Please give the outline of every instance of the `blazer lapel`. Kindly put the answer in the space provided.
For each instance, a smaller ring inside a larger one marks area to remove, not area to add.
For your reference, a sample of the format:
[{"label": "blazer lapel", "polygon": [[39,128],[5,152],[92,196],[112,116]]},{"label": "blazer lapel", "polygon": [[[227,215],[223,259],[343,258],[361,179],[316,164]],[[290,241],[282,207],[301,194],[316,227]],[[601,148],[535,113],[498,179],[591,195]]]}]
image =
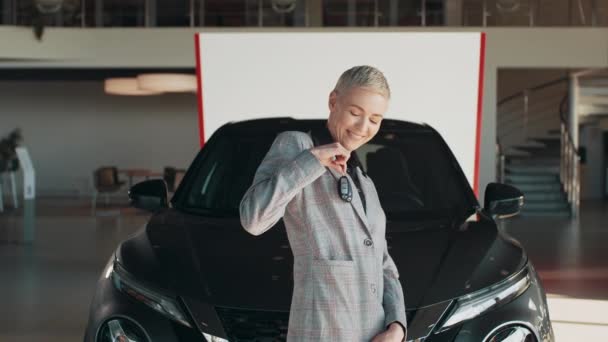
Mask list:
[{"label": "blazer lapel", "polygon": [[[350,202],[353,208],[361,220],[369,236],[371,236],[371,227],[367,216],[364,210],[361,198],[360,198],[359,194],[354,185],[353,179],[348,174],[347,176],[354,192],[352,201]],[[313,146],[317,146],[331,143],[333,140],[327,127],[319,127],[307,132],[313,142]],[[368,197],[369,189],[362,178],[361,170],[357,170],[359,179],[361,184],[362,191],[366,197],[366,200]],[[337,181],[342,177],[338,172],[328,167],[326,167],[336,180]],[[367,212],[369,212],[369,200],[367,200],[366,205]],[[336,186],[337,189],[337,182]]]},{"label": "blazer lapel", "polygon": [[[353,188],[353,198],[350,203],[355,211],[358,215],[369,235],[371,235],[371,228],[366,214],[363,208],[362,201],[354,185],[353,179],[347,174],[346,177],[348,178],[352,188]],[[328,167],[327,168],[329,171],[337,181],[343,176],[338,172]],[[363,192],[367,199],[368,198],[366,188],[363,181],[361,181],[362,192]],[[359,177],[363,177],[359,170],[357,170]],[[366,209],[369,210],[369,206],[366,202]]]}]

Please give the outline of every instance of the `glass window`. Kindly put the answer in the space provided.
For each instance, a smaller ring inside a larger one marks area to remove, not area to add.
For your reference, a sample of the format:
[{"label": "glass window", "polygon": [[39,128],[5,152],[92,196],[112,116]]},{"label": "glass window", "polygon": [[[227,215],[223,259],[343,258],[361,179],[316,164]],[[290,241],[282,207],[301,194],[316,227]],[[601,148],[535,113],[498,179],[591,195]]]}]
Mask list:
[{"label": "glass window", "polygon": [[568,7],[574,2],[570,0],[542,0],[538,1],[536,11],[535,26],[568,26],[571,22],[571,11]]},{"label": "glass window", "polygon": [[421,26],[421,0],[407,0],[403,1],[387,0],[379,0],[379,26]]},{"label": "glass window", "polygon": [[[519,27],[540,26],[608,26],[608,0],[580,0],[575,1],[567,0],[487,0],[485,10],[486,26],[515,26]],[[462,6],[462,26],[484,26],[484,9],[483,4],[475,0],[464,0]]]},{"label": "glass window", "polygon": [[375,26],[376,4],[376,0],[358,0],[354,1],[348,0],[323,0],[323,26]]},{"label": "glass window", "polygon": [[13,7],[14,5],[12,0],[0,0],[0,25],[10,25],[14,24],[14,17],[13,15],[14,11]]},{"label": "glass window", "polygon": [[46,5],[42,4],[37,4],[33,1],[7,1],[0,6],[0,11],[4,10],[9,11],[16,10],[15,14],[8,12],[3,14],[3,17],[11,22],[15,20],[17,25],[42,27],[43,26],[81,26],[81,11],[80,2],[70,2],[66,1],[56,3],[50,2]]},{"label": "glass window", "polygon": [[[459,168],[441,140],[432,131],[384,132],[356,151],[365,171],[375,184],[383,209],[389,217],[395,219],[404,218],[437,219],[473,207],[467,195],[471,191]],[[238,208],[243,195],[251,185],[257,168],[273,142],[276,133],[258,132],[242,132],[219,135],[216,141],[206,147],[208,152],[198,165],[199,169],[194,181],[186,184],[186,207],[196,209],[204,210],[211,215],[238,215]]]},{"label": "glass window", "polygon": [[32,26],[34,21],[38,15],[37,11],[33,2],[25,2],[21,1],[16,3],[16,24],[19,25]]},{"label": "glass window", "polygon": [[[427,26],[438,25],[443,25],[444,21],[444,0],[328,0],[324,0],[323,5],[323,20],[324,26],[419,26],[423,24]],[[424,11],[421,9],[424,4]]]},{"label": "glass window", "polygon": [[535,13],[535,0],[521,0],[517,1],[511,0],[487,0],[487,7],[488,14],[487,19],[487,26],[517,26],[521,27],[530,26],[531,22],[533,22]]},{"label": "glass window", "polygon": [[277,0],[264,0],[262,3],[262,7],[261,12],[262,16],[261,25],[266,26],[291,27],[296,26],[306,26],[306,0],[279,1]]},{"label": "glass window", "polygon": [[190,9],[190,0],[156,0],[156,26],[163,27],[179,27],[190,26],[190,20],[191,16]]},{"label": "glass window", "polygon": [[595,1],[595,3],[596,7],[595,8],[594,13],[592,13],[592,18],[595,18],[592,22],[594,21],[594,26],[608,26],[608,0],[599,0]]},{"label": "glass window", "polygon": [[[572,26],[608,26],[608,0],[577,0],[577,1],[568,1],[569,9],[568,25]],[[545,8],[549,6],[549,4],[545,4]],[[564,7],[567,5],[560,5]]]},{"label": "glass window", "polygon": [[205,26],[258,26],[258,0],[204,0],[203,5],[203,21],[198,25]]},{"label": "glass window", "polygon": [[445,21],[444,17],[445,15],[444,0],[425,0],[425,21],[424,26],[443,26]]},{"label": "glass window", "polygon": [[461,21],[463,26],[483,26],[484,20],[484,9],[481,1],[473,0],[463,0],[462,4],[462,8]]},{"label": "glass window", "polygon": [[251,26],[274,27],[289,27],[324,26],[328,27],[423,26],[512,26],[518,27],[541,26],[608,26],[608,0],[463,0],[459,1],[437,0],[155,0],[151,1],[141,0],[56,0],[61,4],[60,8],[51,1],[45,1],[46,5],[39,5],[37,1],[0,0],[0,25],[42,26],[131,27],[155,26],[160,27],[187,27],[193,25],[199,27],[246,27]]},{"label": "glass window", "polygon": [[187,206],[199,209],[213,210],[217,214],[231,213],[237,215],[240,201],[252,182],[257,168],[273,142],[275,136],[266,134],[241,136],[225,134],[214,143],[207,146],[209,153],[202,162],[201,167],[197,174],[196,180],[188,191]]},{"label": "glass window", "polygon": [[445,151],[443,143],[431,131],[421,131],[397,134],[393,133],[386,133],[380,134],[369,143],[359,148],[356,152],[363,165],[364,169],[374,182],[383,208],[388,216],[429,218],[436,217],[451,213],[467,202],[458,166],[454,165],[452,157]]},{"label": "glass window", "polygon": [[323,3],[323,26],[349,26],[348,17],[348,1],[325,0]]},{"label": "glass window", "polygon": [[102,5],[101,26],[110,27],[137,27],[146,26],[145,0],[132,0],[128,1],[120,0],[103,0]]}]

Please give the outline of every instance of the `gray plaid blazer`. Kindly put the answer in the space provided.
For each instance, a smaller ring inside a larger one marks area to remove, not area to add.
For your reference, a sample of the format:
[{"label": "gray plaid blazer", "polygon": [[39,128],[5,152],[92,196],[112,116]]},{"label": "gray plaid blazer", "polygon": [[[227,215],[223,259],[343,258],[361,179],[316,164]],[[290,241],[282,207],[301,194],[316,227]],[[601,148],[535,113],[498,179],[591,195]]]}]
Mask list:
[{"label": "gray plaid blazer", "polygon": [[282,216],[294,258],[294,285],[289,320],[287,341],[369,341],[393,322],[397,321],[406,327],[404,298],[397,268],[388,253],[385,235],[386,218],[372,180],[362,174],[360,168],[356,169],[366,201],[366,213],[357,191],[353,191],[353,198],[350,203],[342,200],[337,193],[337,180],[342,176],[337,172],[323,166],[309,150],[314,146],[311,136],[303,132],[287,131],[278,135],[256,172],[253,183],[240,202],[240,221],[245,230],[254,235],[260,235],[272,227]]}]

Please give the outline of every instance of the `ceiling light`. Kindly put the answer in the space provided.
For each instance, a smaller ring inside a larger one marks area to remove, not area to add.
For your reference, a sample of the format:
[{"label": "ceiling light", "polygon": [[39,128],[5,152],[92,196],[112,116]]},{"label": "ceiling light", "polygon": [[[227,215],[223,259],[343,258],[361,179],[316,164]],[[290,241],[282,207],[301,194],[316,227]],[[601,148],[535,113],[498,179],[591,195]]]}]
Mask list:
[{"label": "ceiling light", "polygon": [[195,75],[187,74],[159,73],[157,74],[141,74],[137,76],[138,87],[143,90],[166,92],[197,92],[197,79]]},{"label": "ceiling light", "polygon": [[104,89],[107,94],[118,95],[129,95],[133,96],[144,95],[157,95],[162,94],[162,92],[156,91],[145,90],[138,88],[137,78],[110,78],[105,80],[104,85]]}]

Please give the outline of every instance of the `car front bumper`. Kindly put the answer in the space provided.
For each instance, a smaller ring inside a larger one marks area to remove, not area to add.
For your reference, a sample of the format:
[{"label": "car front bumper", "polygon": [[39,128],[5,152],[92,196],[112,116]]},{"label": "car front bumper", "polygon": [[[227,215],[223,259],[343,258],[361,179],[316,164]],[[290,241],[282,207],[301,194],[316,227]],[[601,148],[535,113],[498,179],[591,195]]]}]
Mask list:
[{"label": "car front bumper", "polygon": [[[461,324],[437,333],[433,333],[425,338],[416,340],[427,342],[447,341],[466,342],[490,341],[493,336],[507,328],[519,329],[523,331],[530,331],[533,335],[533,339],[522,337],[517,340],[517,334],[513,334],[510,340],[501,340],[512,342],[527,342],[531,341],[546,342],[554,342],[554,336],[550,321],[545,294],[537,275],[530,264],[531,283],[526,291],[512,301]],[[95,342],[101,328],[105,322],[118,318],[131,320],[141,327],[150,340],[171,342],[186,341],[206,341],[197,328],[190,328],[170,320],[127,295],[116,288],[105,271],[98,283],[97,290],[91,306],[89,320],[84,339],[85,342]]]}]

